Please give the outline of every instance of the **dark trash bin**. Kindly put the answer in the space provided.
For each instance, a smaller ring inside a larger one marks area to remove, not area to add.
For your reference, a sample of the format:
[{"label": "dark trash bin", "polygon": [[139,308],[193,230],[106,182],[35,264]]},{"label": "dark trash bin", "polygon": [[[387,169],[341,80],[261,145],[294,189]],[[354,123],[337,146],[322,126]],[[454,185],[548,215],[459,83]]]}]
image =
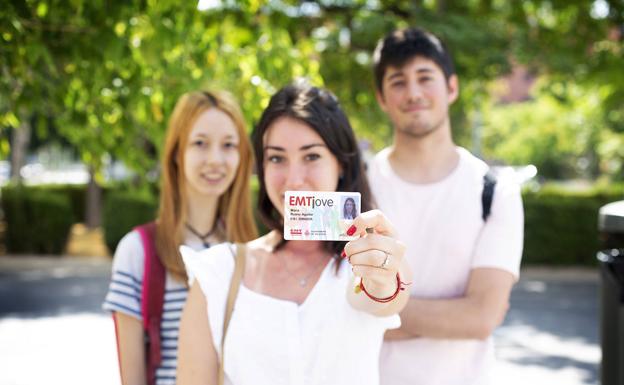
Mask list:
[{"label": "dark trash bin", "polygon": [[598,224],[604,250],[598,252],[597,257],[599,261],[601,274],[601,347],[602,351],[601,374],[601,385],[624,385],[624,200],[603,206],[599,211]]}]

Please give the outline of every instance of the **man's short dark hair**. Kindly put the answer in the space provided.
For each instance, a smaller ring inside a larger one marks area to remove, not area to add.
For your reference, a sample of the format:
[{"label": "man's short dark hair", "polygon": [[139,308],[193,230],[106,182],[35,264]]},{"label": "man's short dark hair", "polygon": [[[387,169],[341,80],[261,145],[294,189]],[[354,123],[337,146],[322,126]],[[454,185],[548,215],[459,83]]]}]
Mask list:
[{"label": "man's short dark hair", "polygon": [[379,41],[374,52],[373,58],[375,82],[378,91],[382,93],[383,78],[388,67],[390,66],[399,68],[415,57],[422,57],[430,60],[437,64],[444,74],[447,81],[455,72],[452,58],[450,52],[442,41],[430,32],[417,28],[407,28],[393,31]]}]

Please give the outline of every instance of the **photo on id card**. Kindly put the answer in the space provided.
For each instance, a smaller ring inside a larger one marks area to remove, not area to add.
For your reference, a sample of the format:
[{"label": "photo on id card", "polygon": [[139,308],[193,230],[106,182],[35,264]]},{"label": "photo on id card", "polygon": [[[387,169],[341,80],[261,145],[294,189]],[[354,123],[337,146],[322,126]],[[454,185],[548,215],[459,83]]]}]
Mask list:
[{"label": "photo on id card", "polygon": [[359,192],[331,192],[309,191],[286,191],[284,209],[284,240],[314,240],[337,241],[350,241],[358,238],[358,236],[348,236],[346,232],[361,211],[361,197]]}]

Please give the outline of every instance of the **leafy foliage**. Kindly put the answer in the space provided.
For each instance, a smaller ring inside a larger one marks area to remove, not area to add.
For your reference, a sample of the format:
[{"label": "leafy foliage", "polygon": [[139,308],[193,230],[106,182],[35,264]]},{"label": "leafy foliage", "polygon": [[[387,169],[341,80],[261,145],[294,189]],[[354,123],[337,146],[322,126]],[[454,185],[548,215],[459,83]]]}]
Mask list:
[{"label": "leafy foliage", "polygon": [[589,178],[594,178],[602,172],[616,174],[620,165],[601,164],[600,159],[618,159],[606,153],[609,149],[600,148],[599,143],[608,144],[606,125],[601,107],[604,102],[605,87],[582,87],[571,85],[557,94],[553,91],[558,83],[544,83],[534,99],[523,103],[495,106],[487,110],[484,121],[484,138],[487,158],[503,159],[514,164],[535,164],[543,177],[559,179],[573,178],[580,175]]},{"label": "leafy foliage", "polygon": [[591,190],[576,192],[567,191],[561,188],[547,187],[538,192],[524,191],[523,200],[525,211],[525,241],[523,257],[524,264],[592,265],[596,263],[595,254],[602,247],[597,225],[599,208],[608,203],[617,200],[624,199],[624,185],[620,184],[603,187],[597,187]]},{"label": "leafy foliage", "polygon": [[[588,155],[593,169],[615,175],[622,170],[624,123],[624,72],[622,68],[624,5],[618,0],[591,2],[580,0],[565,1],[527,0],[510,2],[497,0],[448,1],[436,0],[407,1],[329,0],[310,1],[274,0],[224,0],[206,10],[197,10],[197,1],[136,1],[115,2],[75,0],[1,0],[0,10],[0,158],[8,154],[7,126],[15,128],[34,115],[53,121],[60,134],[79,150],[81,159],[98,170],[106,156],[120,159],[143,176],[155,169],[168,117],[180,93],[206,86],[230,89],[240,99],[250,128],[274,91],[297,76],[308,76],[315,84],[326,85],[338,95],[348,113],[359,136],[368,139],[376,149],[389,143],[392,129],[375,103],[370,57],[378,38],[397,26],[418,25],[430,29],[448,42],[457,63],[462,96],[452,109],[455,135],[460,144],[470,147],[471,129],[480,122],[476,112],[490,109],[493,101],[487,97],[489,82],[510,70],[510,59],[525,65],[557,86],[575,83],[573,97],[596,93],[600,103],[582,119],[591,120],[591,135],[572,118],[552,127],[537,123],[574,112],[577,103],[558,103],[540,95],[532,104],[507,112],[518,127],[531,127],[534,139],[545,135],[547,142],[530,141],[512,135],[505,151],[493,146],[492,137],[507,141],[508,126],[489,134],[485,152],[508,162],[539,160],[548,176],[566,176],[576,169],[574,163]],[[556,152],[550,160],[543,149],[562,138],[560,161]],[[492,111],[490,126],[503,119],[504,111]],[[596,3],[606,5],[606,12],[596,12]],[[538,117],[528,113],[539,103]],[[573,148],[573,141],[580,141],[583,148]],[[517,148],[529,144],[537,149]]]},{"label": "leafy foliage", "polygon": [[12,189],[2,189],[1,205],[5,220],[7,224],[6,241],[7,250],[12,253],[30,253],[59,255],[63,252],[71,226],[75,222],[68,197],[57,192],[29,189],[20,187]]},{"label": "leafy foliage", "polygon": [[131,191],[115,191],[109,193],[105,199],[103,215],[103,226],[105,237],[105,242],[109,250],[114,251],[118,243],[124,235],[130,231],[136,226],[154,220],[157,211],[158,205],[157,199],[152,196]]}]

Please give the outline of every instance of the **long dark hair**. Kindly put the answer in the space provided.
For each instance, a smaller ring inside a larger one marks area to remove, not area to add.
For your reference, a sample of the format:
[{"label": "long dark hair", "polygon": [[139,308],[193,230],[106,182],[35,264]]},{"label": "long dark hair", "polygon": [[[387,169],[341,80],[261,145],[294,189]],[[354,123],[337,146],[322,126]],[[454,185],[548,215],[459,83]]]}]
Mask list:
[{"label": "long dark hair", "polygon": [[[336,97],[330,91],[312,86],[304,81],[297,81],[282,88],[272,97],[252,135],[252,142],[257,164],[257,172],[259,181],[258,204],[259,215],[263,223],[271,230],[283,231],[283,219],[280,213],[273,205],[267,193],[264,177],[264,145],[263,140],[267,130],[278,118],[285,117],[296,119],[313,129],[323,140],[328,149],[337,159],[342,169],[342,174],[339,179],[336,191],[355,191],[361,194],[361,212],[372,209],[372,198],[365,172],[360,151],[352,128]],[[324,242],[326,250],[339,255],[344,248],[345,242]],[[282,242],[275,249],[281,248],[287,242]]]}]

